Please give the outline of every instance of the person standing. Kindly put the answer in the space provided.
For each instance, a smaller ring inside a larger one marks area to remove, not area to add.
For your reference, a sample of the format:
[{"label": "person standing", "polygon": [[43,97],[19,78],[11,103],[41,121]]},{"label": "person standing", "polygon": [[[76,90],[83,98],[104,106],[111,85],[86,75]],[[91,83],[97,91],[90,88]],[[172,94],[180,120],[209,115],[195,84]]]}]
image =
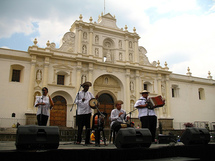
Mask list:
[{"label": "person standing", "polygon": [[80,144],[82,140],[82,137],[81,137],[83,130],[84,125],[86,129],[86,133],[85,144],[90,144],[90,123],[91,115],[92,111],[90,106],[89,105],[89,101],[94,97],[92,93],[88,91],[90,86],[92,86],[91,82],[86,82],[82,84],[83,90],[79,92],[77,98],[76,102],[77,106],[77,115],[76,113],[77,120],[76,118],[78,129],[78,133],[77,140],[76,144]]},{"label": "person standing", "polygon": [[51,98],[48,94],[48,89],[47,87],[43,87],[42,90],[42,96],[36,96],[35,105],[35,107],[38,107],[37,113],[37,117],[38,125],[41,126],[46,126],[47,124],[48,119],[50,115],[50,110],[54,105],[54,104]]},{"label": "person standing", "polygon": [[142,128],[148,128],[150,131],[152,135],[152,142],[156,141],[155,140],[155,136],[157,123],[157,117],[155,113],[154,109],[148,108],[148,105],[147,100],[149,92],[146,90],[145,90],[142,92],[139,93],[143,95],[136,101],[136,102],[134,106],[134,107],[138,109],[139,114],[138,116],[141,122],[142,126]]}]

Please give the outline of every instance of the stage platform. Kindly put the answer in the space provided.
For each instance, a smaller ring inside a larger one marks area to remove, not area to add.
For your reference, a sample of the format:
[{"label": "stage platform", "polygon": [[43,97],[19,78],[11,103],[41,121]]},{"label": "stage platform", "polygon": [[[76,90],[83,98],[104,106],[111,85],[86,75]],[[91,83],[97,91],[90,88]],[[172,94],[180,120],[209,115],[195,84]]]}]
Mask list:
[{"label": "stage platform", "polygon": [[209,161],[215,161],[215,144],[211,143],[204,145],[192,145],[186,146],[182,143],[170,144],[153,144],[148,148],[137,148],[117,149],[114,144],[108,144],[106,145],[102,144],[99,146],[91,145],[87,145],[87,146],[83,144],[79,145],[74,144],[74,142],[60,142],[58,149],[52,150],[33,150],[17,151],[15,145],[15,141],[0,141],[0,155],[1,161],[6,160],[19,160],[17,159],[24,160],[42,160],[49,161],[47,160],[56,161],[64,161],[69,160],[76,161],[80,160],[81,161],[85,160],[89,161],[91,160],[95,161],[98,160],[102,161],[106,160],[110,161],[119,160],[126,160],[133,161],[137,160],[156,161],[167,161],[171,160],[178,161],[198,160]]}]

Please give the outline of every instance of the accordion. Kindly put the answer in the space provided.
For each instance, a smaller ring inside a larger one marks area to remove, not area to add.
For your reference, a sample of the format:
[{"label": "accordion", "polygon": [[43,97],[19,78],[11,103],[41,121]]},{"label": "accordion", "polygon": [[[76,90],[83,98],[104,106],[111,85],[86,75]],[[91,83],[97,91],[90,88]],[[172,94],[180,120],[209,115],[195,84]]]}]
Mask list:
[{"label": "accordion", "polygon": [[148,105],[148,108],[151,109],[155,108],[162,107],[165,105],[165,102],[160,95],[159,96],[153,97],[149,97],[147,101]]}]

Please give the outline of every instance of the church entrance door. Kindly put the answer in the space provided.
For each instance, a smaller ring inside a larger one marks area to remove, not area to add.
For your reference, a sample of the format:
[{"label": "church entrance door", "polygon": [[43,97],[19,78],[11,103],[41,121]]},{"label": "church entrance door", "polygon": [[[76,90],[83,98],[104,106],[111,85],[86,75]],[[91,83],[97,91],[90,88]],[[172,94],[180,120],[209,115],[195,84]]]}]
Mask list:
[{"label": "church entrance door", "polygon": [[105,119],[105,127],[108,128],[110,127],[110,123],[109,119],[111,112],[114,108],[114,101],[111,95],[106,93],[104,93],[100,95],[98,99],[98,100],[100,104],[99,109],[102,113],[103,112],[107,113],[107,117]]},{"label": "church entrance door", "polygon": [[59,126],[64,127],[66,126],[66,122],[67,108],[67,103],[64,97],[60,96],[56,96],[53,98],[54,106],[50,112],[50,126]]}]

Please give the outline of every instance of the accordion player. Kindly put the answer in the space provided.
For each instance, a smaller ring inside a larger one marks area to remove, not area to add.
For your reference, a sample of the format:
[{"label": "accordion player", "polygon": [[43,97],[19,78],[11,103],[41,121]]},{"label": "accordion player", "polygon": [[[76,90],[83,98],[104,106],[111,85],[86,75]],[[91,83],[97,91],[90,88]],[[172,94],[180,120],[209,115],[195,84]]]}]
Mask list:
[{"label": "accordion player", "polygon": [[160,96],[153,97],[149,97],[147,100],[148,108],[151,109],[158,108],[159,107],[163,107],[165,104],[165,100],[161,97],[163,96],[158,95]]}]

